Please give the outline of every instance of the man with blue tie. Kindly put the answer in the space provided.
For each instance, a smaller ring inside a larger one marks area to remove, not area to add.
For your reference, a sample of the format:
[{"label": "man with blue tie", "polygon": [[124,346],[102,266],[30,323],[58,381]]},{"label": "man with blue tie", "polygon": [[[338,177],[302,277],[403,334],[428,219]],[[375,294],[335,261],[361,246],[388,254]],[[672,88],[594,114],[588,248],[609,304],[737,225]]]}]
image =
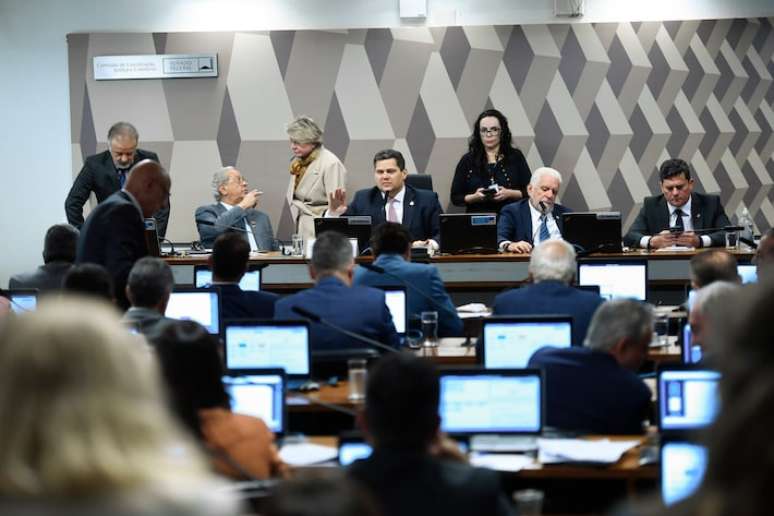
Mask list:
[{"label": "man with blue tie", "polygon": [[501,212],[497,222],[498,246],[502,252],[529,253],[536,244],[549,240],[562,238],[562,226],[561,215],[571,211],[555,202],[562,182],[562,178],[559,172],[554,169],[546,167],[542,167],[535,170],[527,187],[528,198],[506,206]]}]

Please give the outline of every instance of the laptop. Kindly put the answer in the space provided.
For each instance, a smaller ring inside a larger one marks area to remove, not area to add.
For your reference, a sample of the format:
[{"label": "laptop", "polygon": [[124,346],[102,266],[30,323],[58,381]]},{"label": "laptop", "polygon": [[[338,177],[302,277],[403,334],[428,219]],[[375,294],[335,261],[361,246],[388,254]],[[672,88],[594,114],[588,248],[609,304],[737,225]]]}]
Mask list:
[{"label": "laptop", "polygon": [[2,291],[2,295],[7,298],[10,302],[11,311],[18,314],[33,311],[37,308],[38,289],[7,289]]},{"label": "laptop", "polygon": [[493,254],[498,252],[497,241],[497,215],[493,213],[466,213],[462,214],[440,214],[440,253],[445,254]]},{"label": "laptop", "polygon": [[339,465],[344,467],[348,466],[357,460],[368,458],[372,452],[372,446],[366,442],[362,434],[358,432],[346,432],[339,435],[338,446],[338,459]]},{"label": "laptop", "polygon": [[385,292],[385,302],[391,314],[394,325],[398,334],[404,336],[407,331],[407,297],[406,288],[402,286],[376,286],[373,288],[379,288]]},{"label": "laptop", "polygon": [[660,446],[660,471],[661,493],[662,499],[665,505],[672,505],[692,495],[701,485],[706,469],[708,457],[707,447],[693,442],[680,440],[664,440]]},{"label": "laptop", "polygon": [[571,212],[562,214],[562,220],[563,226],[562,235],[565,240],[578,247],[586,254],[597,252],[622,252],[622,236],[621,216],[620,212]]},{"label": "laptop", "polygon": [[348,237],[357,239],[359,250],[361,253],[370,247],[370,241],[372,220],[370,216],[346,216],[344,217],[319,217],[314,219],[315,236],[318,236],[326,231],[336,231]]},{"label": "laptop", "polygon": [[719,403],[717,391],[720,373],[712,370],[687,366],[668,366],[659,370],[657,375],[659,430],[662,434],[681,434],[704,428],[714,420],[719,407]]},{"label": "laptop", "polygon": [[145,239],[148,252],[148,255],[154,257],[161,257],[161,251],[157,229],[157,222],[153,217],[144,219],[145,231]]},{"label": "laptop", "polygon": [[269,368],[281,368],[286,372],[288,388],[297,388],[310,379],[311,373],[311,357],[309,341],[309,325],[307,321],[284,320],[227,320],[224,324],[223,334],[224,346],[224,358],[227,374],[232,375],[250,374],[245,371]]},{"label": "laptop", "polygon": [[565,348],[572,346],[572,317],[563,315],[537,315],[531,316],[493,317],[484,319],[482,325],[481,348],[477,354],[485,369],[525,368],[534,352],[545,346]]},{"label": "laptop", "polygon": [[684,364],[694,364],[700,362],[702,357],[702,348],[692,342],[692,334],[690,325],[686,321],[682,327],[681,336],[681,350],[682,360]]},{"label": "laptop", "polygon": [[229,375],[223,377],[223,384],[231,400],[231,408],[233,412],[247,415],[259,418],[264,421],[271,431],[279,437],[285,435],[287,424],[287,411],[285,401],[285,389],[286,377],[283,369],[268,369],[246,370],[244,375],[235,376]]},{"label": "laptop", "polygon": [[737,266],[737,271],[742,280],[742,284],[753,283],[757,283],[757,267],[755,264],[747,263],[739,263]]},{"label": "laptop", "polygon": [[[244,275],[240,281],[239,286],[244,291],[261,291],[262,279],[261,269],[264,267],[251,267]],[[195,288],[200,288],[208,286],[212,284],[212,272],[208,265],[194,265]]]},{"label": "laptop", "polygon": [[577,278],[580,285],[598,285],[600,289],[600,296],[608,300],[624,298],[645,301],[647,297],[647,285],[648,271],[647,260],[619,260],[611,259],[599,260],[579,261]]},{"label": "laptop", "polygon": [[184,320],[193,320],[204,326],[210,334],[220,334],[220,298],[219,291],[216,287],[200,288],[175,287],[170,297],[165,314],[169,318]]}]

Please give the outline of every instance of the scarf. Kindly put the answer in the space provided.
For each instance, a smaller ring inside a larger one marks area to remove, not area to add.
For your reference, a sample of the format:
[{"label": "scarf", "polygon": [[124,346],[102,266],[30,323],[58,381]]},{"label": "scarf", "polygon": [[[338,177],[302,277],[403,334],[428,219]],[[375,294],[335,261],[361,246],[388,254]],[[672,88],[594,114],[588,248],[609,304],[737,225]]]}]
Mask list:
[{"label": "scarf", "polygon": [[309,165],[316,160],[320,152],[320,147],[317,147],[304,158],[295,158],[290,162],[289,172],[294,178],[294,191],[296,190]]}]

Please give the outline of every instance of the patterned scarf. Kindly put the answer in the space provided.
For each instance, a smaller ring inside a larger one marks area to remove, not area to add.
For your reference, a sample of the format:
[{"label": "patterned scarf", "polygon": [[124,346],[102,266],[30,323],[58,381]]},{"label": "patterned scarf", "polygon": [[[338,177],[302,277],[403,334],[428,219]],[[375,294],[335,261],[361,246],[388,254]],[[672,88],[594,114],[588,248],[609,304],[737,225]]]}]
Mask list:
[{"label": "patterned scarf", "polygon": [[294,176],[294,191],[296,190],[309,165],[316,160],[320,152],[320,147],[317,147],[308,155],[304,158],[295,158],[291,161],[289,169],[290,174]]}]

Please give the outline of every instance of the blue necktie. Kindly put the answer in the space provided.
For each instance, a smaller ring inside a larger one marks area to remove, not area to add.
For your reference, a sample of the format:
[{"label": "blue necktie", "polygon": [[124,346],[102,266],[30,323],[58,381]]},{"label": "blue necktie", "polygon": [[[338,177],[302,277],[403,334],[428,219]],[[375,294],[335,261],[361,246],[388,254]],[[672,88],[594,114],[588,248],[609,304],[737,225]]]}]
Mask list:
[{"label": "blue necktie", "polygon": [[541,222],[539,232],[539,238],[540,242],[547,241],[550,237],[549,230],[547,224],[547,215],[543,214],[540,218]]},{"label": "blue necktie", "polygon": [[122,190],[126,180],[126,170],[120,169],[118,171],[119,182],[120,184],[120,190],[121,188]]}]

